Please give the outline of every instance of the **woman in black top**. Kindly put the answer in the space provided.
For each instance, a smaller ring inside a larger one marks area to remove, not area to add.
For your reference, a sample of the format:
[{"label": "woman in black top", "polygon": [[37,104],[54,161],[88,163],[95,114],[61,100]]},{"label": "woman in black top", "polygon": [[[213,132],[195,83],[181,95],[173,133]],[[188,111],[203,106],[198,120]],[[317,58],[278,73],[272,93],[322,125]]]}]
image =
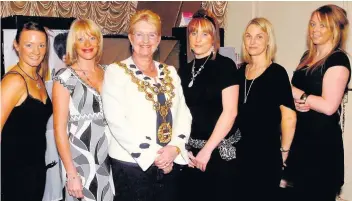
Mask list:
[{"label": "woman in black top", "polygon": [[288,174],[294,186],[295,200],[316,200],[323,201],[327,200],[331,201],[335,200],[336,196],[344,182],[344,162],[342,133],[340,125],[340,114],[342,97],[346,93],[351,71],[349,59],[343,49],[345,45],[348,27],[348,21],[346,11],[335,5],[326,5],[319,8],[312,13],[308,28],[309,32],[308,37],[308,50],[303,56],[292,78],[292,84],[293,96],[295,100],[296,110],[298,111],[296,132],[288,162]]},{"label": "woman in black top", "polygon": [[239,70],[240,95],[239,98],[239,114],[236,120],[242,135],[242,139],[238,142],[238,179],[238,200],[242,201],[246,200],[250,201],[255,200],[276,200],[280,182],[282,168],[288,154],[293,137],[295,128],[296,118],[291,88],[289,79],[285,69],[277,63],[273,63],[276,47],[273,28],[270,22],[264,18],[254,18],[249,23],[243,35],[242,51],[244,63]]},{"label": "woman in black top", "polygon": [[193,118],[190,138],[189,143],[191,149],[190,156],[190,166],[194,168],[186,168],[185,173],[185,180],[182,185],[187,184],[186,192],[182,194],[188,196],[180,198],[180,200],[231,200],[233,178],[232,176],[235,171],[233,166],[234,158],[236,157],[234,143],[238,141],[240,136],[236,134],[233,126],[237,113],[238,89],[238,84],[236,74],[236,65],[232,60],[217,53],[219,46],[219,31],[217,22],[209,13],[203,10],[199,10],[194,15],[192,20],[188,26],[188,30],[189,44],[196,58],[186,66],[180,68],[179,73],[187,105],[191,112]]},{"label": "woman in black top", "polygon": [[47,50],[47,42],[48,38],[44,28],[38,24],[33,22],[29,22],[24,24],[18,29],[14,45],[19,57],[19,61],[4,77],[1,82],[1,150],[1,195],[3,201],[42,200],[45,184],[46,172],[45,161],[46,139],[46,127],[48,120],[52,113],[52,105],[47,93],[43,80],[47,71],[47,67],[42,63],[45,57]]}]

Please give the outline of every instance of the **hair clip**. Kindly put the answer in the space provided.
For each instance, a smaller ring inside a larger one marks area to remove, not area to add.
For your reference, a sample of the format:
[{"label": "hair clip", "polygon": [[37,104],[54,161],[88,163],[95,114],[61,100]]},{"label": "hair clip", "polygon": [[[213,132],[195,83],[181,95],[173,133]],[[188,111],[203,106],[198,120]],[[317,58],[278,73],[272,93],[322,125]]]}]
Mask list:
[{"label": "hair clip", "polygon": [[217,27],[215,25],[214,19],[211,17],[205,14],[201,13],[198,13],[198,12],[194,14],[193,17],[194,18],[203,18],[208,20],[215,26],[213,27]]}]

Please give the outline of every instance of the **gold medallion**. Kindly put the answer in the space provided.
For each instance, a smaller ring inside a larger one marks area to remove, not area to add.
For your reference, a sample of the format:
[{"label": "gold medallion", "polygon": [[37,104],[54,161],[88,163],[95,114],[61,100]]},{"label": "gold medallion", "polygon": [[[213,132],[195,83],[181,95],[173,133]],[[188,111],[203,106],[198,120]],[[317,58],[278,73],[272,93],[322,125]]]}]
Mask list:
[{"label": "gold medallion", "polygon": [[158,129],[158,138],[161,143],[169,143],[171,141],[172,133],[172,128],[170,124],[170,123],[165,122],[161,124]]}]

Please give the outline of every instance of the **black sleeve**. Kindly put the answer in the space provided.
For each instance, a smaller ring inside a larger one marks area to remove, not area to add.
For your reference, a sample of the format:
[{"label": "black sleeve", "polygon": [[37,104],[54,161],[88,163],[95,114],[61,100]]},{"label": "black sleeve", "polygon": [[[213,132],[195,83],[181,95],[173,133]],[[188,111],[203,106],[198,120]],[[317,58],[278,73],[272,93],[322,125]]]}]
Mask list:
[{"label": "black sleeve", "polygon": [[337,50],[337,51],[333,53],[329,56],[325,62],[324,67],[324,74],[330,67],[337,66],[342,66],[346,67],[349,71],[351,71],[350,62],[348,56],[343,52],[339,50]]},{"label": "black sleeve", "polygon": [[277,96],[277,100],[279,105],[282,105],[287,107],[293,110],[295,110],[294,101],[292,93],[292,90],[290,82],[289,77],[286,71],[283,66],[279,66],[278,65],[276,79],[277,77],[276,87],[277,93],[276,91]]},{"label": "black sleeve", "polygon": [[236,65],[233,60],[229,59],[231,58],[223,57],[221,62],[219,62],[219,75],[218,84],[220,88],[220,89],[224,89],[230,86],[237,85],[239,84],[238,74]]}]

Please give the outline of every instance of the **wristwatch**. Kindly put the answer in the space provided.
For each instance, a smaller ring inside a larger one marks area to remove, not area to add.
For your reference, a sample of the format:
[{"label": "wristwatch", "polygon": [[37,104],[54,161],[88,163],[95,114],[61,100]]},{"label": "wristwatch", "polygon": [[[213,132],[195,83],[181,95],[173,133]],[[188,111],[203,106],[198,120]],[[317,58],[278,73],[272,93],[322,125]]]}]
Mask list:
[{"label": "wristwatch", "polygon": [[300,98],[300,100],[303,100],[304,102],[305,103],[309,95],[310,94],[303,93]]}]

